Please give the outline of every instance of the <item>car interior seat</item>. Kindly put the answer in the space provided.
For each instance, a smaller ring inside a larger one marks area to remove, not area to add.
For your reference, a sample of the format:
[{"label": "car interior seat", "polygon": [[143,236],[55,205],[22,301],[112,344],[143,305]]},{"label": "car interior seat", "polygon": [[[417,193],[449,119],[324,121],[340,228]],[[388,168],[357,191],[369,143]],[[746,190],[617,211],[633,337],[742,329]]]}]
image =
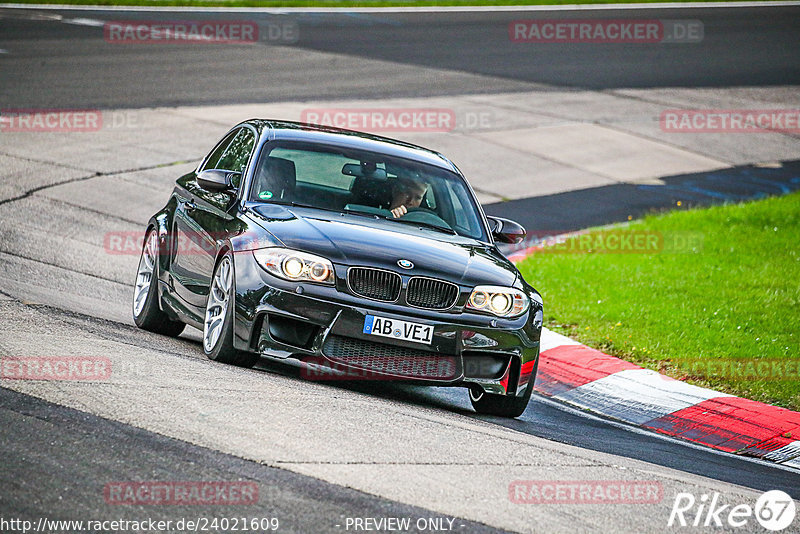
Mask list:
[{"label": "car interior seat", "polygon": [[287,201],[292,201],[295,195],[296,181],[296,167],[293,161],[281,158],[268,156],[260,165],[256,172],[255,179],[255,193],[258,198],[264,200]]},{"label": "car interior seat", "polygon": [[392,194],[390,181],[384,180],[378,180],[368,177],[357,177],[354,182],[351,188],[352,196],[350,204],[383,209],[388,209],[392,200]]}]

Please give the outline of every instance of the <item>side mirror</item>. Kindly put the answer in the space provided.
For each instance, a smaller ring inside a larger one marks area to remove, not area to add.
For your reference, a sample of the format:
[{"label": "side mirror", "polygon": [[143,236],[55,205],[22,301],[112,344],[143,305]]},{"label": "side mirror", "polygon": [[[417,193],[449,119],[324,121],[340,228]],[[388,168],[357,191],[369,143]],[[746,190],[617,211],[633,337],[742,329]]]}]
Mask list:
[{"label": "side mirror", "polygon": [[501,243],[514,244],[521,242],[526,237],[526,230],[517,222],[507,219],[491,216],[486,216],[489,221],[492,234],[495,239]]},{"label": "side mirror", "polygon": [[200,172],[197,176],[197,183],[204,189],[211,191],[223,191],[233,189],[233,180],[242,176],[240,172],[217,169],[208,169]]}]

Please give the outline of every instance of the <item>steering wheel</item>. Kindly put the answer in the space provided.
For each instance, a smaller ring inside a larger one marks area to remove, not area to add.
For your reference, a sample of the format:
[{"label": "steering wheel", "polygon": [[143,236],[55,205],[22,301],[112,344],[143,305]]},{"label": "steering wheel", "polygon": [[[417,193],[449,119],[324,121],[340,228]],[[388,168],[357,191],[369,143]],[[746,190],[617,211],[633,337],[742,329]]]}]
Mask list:
[{"label": "steering wheel", "polygon": [[434,216],[440,219],[440,218],[436,212],[431,209],[428,208],[418,207],[407,208],[407,214],[409,214],[417,212],[422,213],[426,213]]},{"label": "steering wheel", "polygon": [[402,216],[402,218],[407,218],[411,221],[427,223],[438,226],[442,226],[449,229],[453,228],[434,211],[428,208],[415,207],[407,209],[407,213]]}]

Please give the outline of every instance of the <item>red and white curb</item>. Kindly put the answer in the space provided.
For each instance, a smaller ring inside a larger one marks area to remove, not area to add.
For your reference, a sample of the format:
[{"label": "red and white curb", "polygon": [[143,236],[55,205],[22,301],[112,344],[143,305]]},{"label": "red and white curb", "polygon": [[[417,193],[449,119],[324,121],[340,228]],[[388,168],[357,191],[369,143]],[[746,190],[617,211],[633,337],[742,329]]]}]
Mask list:
[{"label": "red and white curb", "polygon": [[535,388],[541,394],[583,409],[663,434],[684,439],[722,451],[756,457],[800,469],[800,413],[786,409],[726,394],[686,383],[605,354],[547,329],[543,328],[538,371]]}]

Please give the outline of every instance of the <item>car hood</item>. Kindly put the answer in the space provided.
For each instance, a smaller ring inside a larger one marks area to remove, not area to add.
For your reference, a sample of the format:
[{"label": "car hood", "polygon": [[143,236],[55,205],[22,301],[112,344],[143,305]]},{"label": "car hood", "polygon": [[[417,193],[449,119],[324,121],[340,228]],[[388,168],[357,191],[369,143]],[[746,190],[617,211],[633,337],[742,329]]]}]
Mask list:
[{"label": "car hood", "polygon": [[[430,276],[468,285],[485,284],[512,286],[517,278],[517,271],[509,261],[490,247],[471,239],[409,225],[357,215],[278,205],[259,205],[251,210],[254,220],[288,247],[323,256],[337,264],[378,267],[419,276]],[[409,260],[415,265],[406,271],[398,266],[398,260]]]}]

